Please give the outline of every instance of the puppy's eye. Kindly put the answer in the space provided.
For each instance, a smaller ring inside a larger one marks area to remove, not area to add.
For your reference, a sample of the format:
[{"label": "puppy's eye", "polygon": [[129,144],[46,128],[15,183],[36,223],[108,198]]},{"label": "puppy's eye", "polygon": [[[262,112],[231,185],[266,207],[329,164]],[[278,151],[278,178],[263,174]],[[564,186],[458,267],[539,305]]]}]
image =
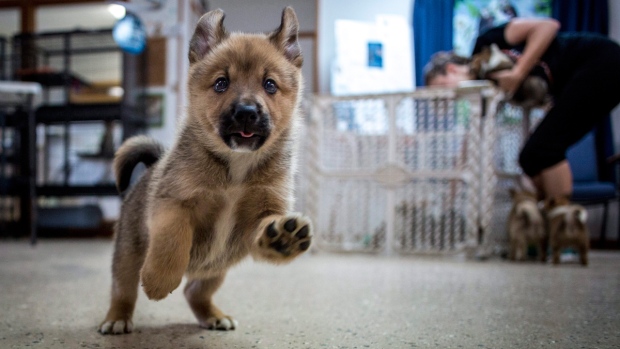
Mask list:
[{"label": "puppy's eye", "polygon": [[227,89],[229,85],[229,82],[227,78],[224,78],[222,77],[217,79],[214,85],[214,90],[219,93],[225,92]]},{"label": "puppy's eye", "polygon": [[277,86],[274,80],[270,79],[267,79],[264,83],[264,88],[267,93],[271,94],[275,94],[277,90]]}]

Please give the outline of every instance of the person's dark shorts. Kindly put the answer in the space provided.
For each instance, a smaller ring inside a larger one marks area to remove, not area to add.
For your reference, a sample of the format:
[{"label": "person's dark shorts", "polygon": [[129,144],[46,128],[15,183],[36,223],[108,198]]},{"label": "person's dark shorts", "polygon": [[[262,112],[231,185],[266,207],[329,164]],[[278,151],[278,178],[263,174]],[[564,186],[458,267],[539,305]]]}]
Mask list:
[{"label": "person's dark shorts", "polygon": [[590,131],[620,103],[620,45],[610,42],[598,52],[591,52],[588,58],[572,76],[568,79],[564,89],[555,96],[553,106],[529,138],[521,152],[519,162],[525,174],[531,177],[538,175],[543,170],[553,166],[566,159],[566,152],[569,147],[577,142]]}]

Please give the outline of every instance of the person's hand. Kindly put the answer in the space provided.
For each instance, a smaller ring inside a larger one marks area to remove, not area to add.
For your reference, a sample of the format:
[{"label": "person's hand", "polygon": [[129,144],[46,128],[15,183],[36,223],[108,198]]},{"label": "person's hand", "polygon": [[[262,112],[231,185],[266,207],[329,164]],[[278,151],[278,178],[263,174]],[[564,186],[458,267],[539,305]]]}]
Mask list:
[{"label": "person's hand", "polygon": [[518,69],[510,69],[504,70],[491,74],[491,78],[496,81],[499,88],[505,92],[508,96],[512,96],[516,91],[519,87],[523,81],[525,77]]}]

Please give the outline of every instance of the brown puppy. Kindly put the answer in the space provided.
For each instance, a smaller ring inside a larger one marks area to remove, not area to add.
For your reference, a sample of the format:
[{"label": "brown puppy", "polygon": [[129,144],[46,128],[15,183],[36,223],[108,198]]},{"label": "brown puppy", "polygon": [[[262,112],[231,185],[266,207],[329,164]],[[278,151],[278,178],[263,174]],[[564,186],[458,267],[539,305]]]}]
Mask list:
[{"label": "brown puppy", "polygon": [[212,302],[212,297],[223,281],[227,270],[247,256],[276,263],[289,262],[309,248],[311,241],[311,222],[304,216],[291,213],[296,131],[300,122],[299,107],[302,85],[301,70],[302,58],[298,41],[298,20],[292,8],[285,8],[280,27],[269,35],[228,33],[223,26],[224,13],[220,10],[209,12],[200,19],[190,43],[189,100],[188,116],[171,150],[165,153],[156,142],[142,136],[127,140],[117,152],[114,164],[119,190],[127,189],[133,168],[139,162],[147,163],[148,170],[125,197],[116,231],[116,239],[112,270],[113,274],[112,297],[110,308],[100,327],[102,333],[127,333],[132,331],[132,317],[140,282],[149,299],[161,300],[178,287],[184,274],[188,279],[184,294],[200,325],[205,328],[229,330],[236,328],[236,321],[218,309]]},{"label": "brown puppy", "polygon": [[561,251],[563,248],[574,247],[579,251],[581,265],[587,266],[588,262],[589,238],[590,234],[586,224],[587,220],[587,211],[583,206],[571,203],[567,198],[547,199],[545,207],[548,225],[549,237],[549,241],[552,252],[552,260],[553,264],[559,264]]},{"label": "brown puppy", "polygon": [[525,260],[527,256],[527,250],[529,245],[535,245],[538,250],[538,254],[542,262],[546,262],[546,250],[544,221],[537,204],[536,194],[524,191],[519,191],[511,189],[510,194],[513,201],[513,205],[508,218],[508,229],[510,244],[510,249],[509,258],[512,260]]},{"label": "brown puppy", "polygon": [[[508,55],[501,51],[495,43],[488,47],[484,47],[481,52],[473,56],[470,65],[470,69],[473,75],[478,79],[491,79],[492,74],[502,70],[511,69],[515,63]],[[548,86],[544,79],[537,76],[528,76],[510,99],[511,103],[524,107],[538,107],[543,106],[551,100],[548,94]]]}]

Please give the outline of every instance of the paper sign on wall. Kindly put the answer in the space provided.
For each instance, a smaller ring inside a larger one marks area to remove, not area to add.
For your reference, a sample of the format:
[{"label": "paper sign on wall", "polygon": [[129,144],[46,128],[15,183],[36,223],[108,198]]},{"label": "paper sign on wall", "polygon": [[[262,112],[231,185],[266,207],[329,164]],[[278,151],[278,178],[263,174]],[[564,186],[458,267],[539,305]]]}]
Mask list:
[{"label": "paper sign on wall", "polygon": [[374,22],[366,22],[346,20],[336,20],[335,25],[336,56],[332,67],[331,86],[331,94],[338,95],[371,94],[410,91],[414,89],[412,56],[410,28],[405,17],[390,15],[379,15]]}]

